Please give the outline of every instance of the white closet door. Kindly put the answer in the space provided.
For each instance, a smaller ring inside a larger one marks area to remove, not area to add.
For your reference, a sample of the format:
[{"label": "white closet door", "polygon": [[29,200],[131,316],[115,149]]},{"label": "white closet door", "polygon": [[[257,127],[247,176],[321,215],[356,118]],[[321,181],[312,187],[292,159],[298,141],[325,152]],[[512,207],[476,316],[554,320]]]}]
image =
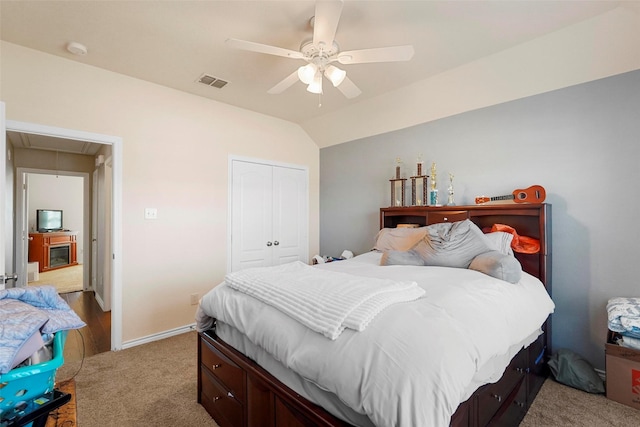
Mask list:
[{"label": "white closet door", "polygon": [[239,160],[231,160],[231,206],[230,271],[236,271],[247,268],[275,265],[300,260],[306,262],[308,257],[308,178],[306,170]]},{"label": "white closet door", "polygon": [[308,242],[307,235],[308,231],[307,194],[307,175],[305,170],[281,167],[273,167],[273,235],[274,241],[272,266],[299,260],[307,262]]},{"label": "white closet door", "polygon": [[267,266],[271,265],[271,257],[273,242],[271,233],[272,215],[272,166],[238,161],[233,161],[232,166],[232,241],[232,271],[237,271],[245,268]]}]

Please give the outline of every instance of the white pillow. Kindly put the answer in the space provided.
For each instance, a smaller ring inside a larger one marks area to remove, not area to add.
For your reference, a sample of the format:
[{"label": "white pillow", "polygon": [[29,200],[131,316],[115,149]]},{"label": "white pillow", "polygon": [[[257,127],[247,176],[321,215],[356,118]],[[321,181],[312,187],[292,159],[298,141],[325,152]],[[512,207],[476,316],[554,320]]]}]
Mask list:
[{"label": "white pillow", "polygon": [[514,255],[511,245],[513,238],[513,234],[499,231],[485,234],[486,239],[487,238],[489,246],[494,250],[498,251],[506,255]]}]

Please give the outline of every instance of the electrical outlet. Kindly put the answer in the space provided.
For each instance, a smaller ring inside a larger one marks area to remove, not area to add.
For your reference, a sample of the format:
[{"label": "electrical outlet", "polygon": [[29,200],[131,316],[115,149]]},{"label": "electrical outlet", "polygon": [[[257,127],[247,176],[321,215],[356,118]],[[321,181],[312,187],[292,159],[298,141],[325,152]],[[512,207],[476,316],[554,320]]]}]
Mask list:
[{"label": "electrical outlet", "polygon": [[156,208],[145,208],[144,215],[145,215],[145,219],[157,219],[158,217],[158,213]]},{"label": "electrical outlet", "polygon": [[197,305],[199,302],[199,294],[195,293],[190,295],[190,301],[191,305]]}]

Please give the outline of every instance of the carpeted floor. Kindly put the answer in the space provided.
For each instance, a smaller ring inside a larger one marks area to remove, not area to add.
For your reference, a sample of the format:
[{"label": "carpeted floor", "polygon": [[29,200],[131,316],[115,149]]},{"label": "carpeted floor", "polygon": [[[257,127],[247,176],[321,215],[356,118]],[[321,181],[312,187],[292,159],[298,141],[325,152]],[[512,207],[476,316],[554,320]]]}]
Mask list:
[{"label": "carpeted floor", "polygon": [[[86,359],[81,369],[81,361],[66,363],[57,372],[57,379],[75,378],[78,418],[78,425],[83,427],[128,426],[150,425],[157,426],[218,426],[197,402],[197,333],[190,332],[184,334],[117,352],[102,353]],[[547,379],[520,427],[615,427],[640,426],[640,411],[610,400],[602,395],[594,395],[567,387]]]},{"label": "carpeted floor", "polygon": [[608,399],[603,395],[592,394],[563,385],[551,379],[547,379],[520,426],[521,427],[553,427],[557,426],[580,427],[621,427],[640,426],[640,410],[634,409],[630,407]]},{"label": "carpeted floor", "polygon": [[102,353],[85,359],[81,369],[81,361],[66,363],[57,371],[57,378],[63,379],[75,377],[78,418],[78,425],[84,427],[166,426],[218,426],[197,402],[197,333],[191,332],[162,340],[116,352]]},{"label": "carpeted floor", "polygon": [[83,289],[83,265],[76,265],[74,266],[66,267],[40,273],[37,281],[28,282],[28,286],[54,285],[60,294],[65,293],[80,291]]}]

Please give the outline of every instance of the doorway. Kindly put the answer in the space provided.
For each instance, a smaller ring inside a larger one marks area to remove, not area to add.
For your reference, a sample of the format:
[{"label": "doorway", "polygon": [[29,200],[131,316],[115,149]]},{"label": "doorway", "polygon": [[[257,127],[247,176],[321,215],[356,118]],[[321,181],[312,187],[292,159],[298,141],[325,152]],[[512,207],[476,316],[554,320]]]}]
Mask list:
[{"label": "doorway", "polygon": [[[120,350],[122,346],[122,295],[121,284],[122,268],[119,256],[121,252],[121,180],[122,142],[121,138],[117,137],[21,122],[6,121],[5,129],[0,129],[4,137],[5,132],[16,132],[46,138],[59,139],[86,144],[102,144],[111,146],[111,152],[110,183],[112,190],[109,202],[110,207],[111,229],[109,235],[105,237],[110,256],[109,276],[112,284],[110,292],[111,310],[110,350]],[[23,249],[28,238],[28,228],[21,224],[16,224],[12,239],[17,254],[24,253],[16,249]],[[16,260],[16,272],[26,277],[26,268],[22,270],[27,263]],[[0,149],[7,150],[4,146],[5,138],[0,139]],[[87,228],[86,232],[88,237],[90,232]],[[91,247],[89,242],[85,247]]]},{"label": "doorway", "polygon": [[[88,173],[59,171],[54,174],[46,171],[18,167],[16,173],[18,182],[23,184],[22,191],[16,191],[16,217],[26,221],[26,227],[29,234],[28,247],[21,248],[16,244],[16,251],[22,250],[31,253],[18,255],[16,260],[27,261],[27,275],[19,278],[17,286],[36,286],[46,284],[53,284],[60,294],[90,289],[88,277],[92,268],[91,262],[87,262],[85,242],[85,223],[89,217],[85,200],[89,197]],[[42,250],[38,251],[36,244],[41,244],[54,234],[40,232],[43,225],[36,223],[43,213],[49,212],[54,209],[60,216],[60,224],[54,224],[64,230],[62,236],[55,235],[57,240],[68,238],[73,244],[59,242],[55,245],[49,247],[47,259],[40,259],[46,256]]]}]

